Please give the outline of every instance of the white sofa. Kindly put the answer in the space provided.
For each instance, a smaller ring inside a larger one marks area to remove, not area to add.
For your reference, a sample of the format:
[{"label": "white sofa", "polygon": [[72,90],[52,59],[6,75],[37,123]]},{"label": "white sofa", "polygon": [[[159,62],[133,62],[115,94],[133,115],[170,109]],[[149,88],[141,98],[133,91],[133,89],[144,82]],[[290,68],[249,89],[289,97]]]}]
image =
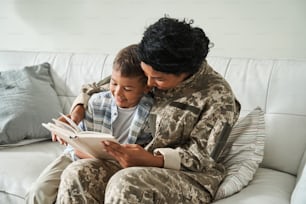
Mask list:
[{"label": "white sofa", "polygon": [[[305,166],[306,160],[306,90],[306,60],[244,59],[220,57],[209,57],[208,62],[229,81],[242,105],[242,116],[257,106],[261,107],[265,113],[266,136],[265,143],[264,158],[253,179],[246,188],[234,195],[215,202],[219,204],[237,204],[241,203],[248,204],[289,204],[294,191],[297,199],[298,193],[306,184],[306,170]],[[49,62],[52,67],[51,72],[55,85],[55,89],[60,101],[64,113],[68,112],[73,100],[79,92],[82,84],[97,81],[110,74],[114,55],[86,53],[65,53],[43,52],[13,51],[0,51],[0,71],[20,69],[26,66]],[[63,147],[57,143],[53,143],[49,140],[33,143],[33,140],[24,140],[14,145],[0,146],[0,203],[7,204],[15,204],[24,203],[24,198],[26,191],[42,170],[56,157],[62,152]]]}]

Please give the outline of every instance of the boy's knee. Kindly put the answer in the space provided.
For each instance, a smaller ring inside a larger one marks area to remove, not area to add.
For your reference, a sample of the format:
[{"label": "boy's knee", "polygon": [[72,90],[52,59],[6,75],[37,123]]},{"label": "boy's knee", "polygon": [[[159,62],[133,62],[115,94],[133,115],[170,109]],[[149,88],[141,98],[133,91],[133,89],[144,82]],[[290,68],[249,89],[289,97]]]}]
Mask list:
[{"label": "boy's knee", "polygon": [[62,172],[61,179],[74,179],[78,178],[83,175],[86,174],[84,175],[91,173],[89,172],[92,168],[92,162],[88,159],[81,159],[83,160],[78,160],[72,163],[68,166],[67,165],[66,169]]},{"label": "boy's knee", "polygon": [[[27,193],[26,192],[25,198],[26,204],[41,204],[46,203],[47,200],[52,200],[47,198],[49,188],[48,187],[47,183],[37,183],[37,182],[32,185]],[[50,203],[52,203],[51,201]]]}]

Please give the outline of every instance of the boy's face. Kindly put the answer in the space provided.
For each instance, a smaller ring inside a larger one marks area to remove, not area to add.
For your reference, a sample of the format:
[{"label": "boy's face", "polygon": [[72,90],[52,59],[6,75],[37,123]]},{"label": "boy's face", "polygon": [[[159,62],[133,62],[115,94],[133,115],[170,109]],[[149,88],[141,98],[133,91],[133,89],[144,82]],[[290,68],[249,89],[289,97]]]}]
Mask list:
[{"label": "boy's face", "polygon": [[121,71],[113,70],[112,73],[110,84],[110,90],[115,99],[116,105],[121,108],[130,108],[136,106],[140,100],[144,93],[148,92],[148,87],[141,80],[139,76],[133,77],[123,77],[120,72]]}]

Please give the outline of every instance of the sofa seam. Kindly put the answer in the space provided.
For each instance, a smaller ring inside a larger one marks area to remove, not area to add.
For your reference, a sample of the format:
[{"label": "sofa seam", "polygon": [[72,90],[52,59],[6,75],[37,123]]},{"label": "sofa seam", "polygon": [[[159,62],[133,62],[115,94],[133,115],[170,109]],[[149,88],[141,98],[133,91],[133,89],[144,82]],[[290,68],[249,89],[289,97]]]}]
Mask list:
[{"label": "sofa seam", "polygon": [[271,81],[273,73],[274,73],[275,68],[276,64],[275,66],[276,63],[274,59],[273,62],[273,64],[271,69],[270,74],[268,79],[267,88],[265,99],[265,105],[264,110],[265,108],[264,112],[267,113],[268,102],[268,98],[270,94]]},{"label": "sofa seam", "polygon": [[105,69],[105,65],[107,60],[110,55],[111,54],[106,54],[106,58],[105,56],[102,68],[100,75],[100,80],[102,80],[102,77]]}]

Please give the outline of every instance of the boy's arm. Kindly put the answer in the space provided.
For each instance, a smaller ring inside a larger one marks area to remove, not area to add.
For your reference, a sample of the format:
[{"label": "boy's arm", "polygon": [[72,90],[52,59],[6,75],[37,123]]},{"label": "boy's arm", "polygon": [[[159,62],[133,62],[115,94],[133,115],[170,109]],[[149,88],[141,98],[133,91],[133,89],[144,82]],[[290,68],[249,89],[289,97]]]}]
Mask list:
[{"label": "boy's arm", "polygon": [[89,99],[92,94],[107,90],[109,90],[109,85],[111,77],[109,76],[96,83],[88,84],[84,84],[82,87],[81,92],[74,101],[70,109],[71,119],[78,124],[84,117],[85,115],[85,110],[87,106],[88,102]]}]

